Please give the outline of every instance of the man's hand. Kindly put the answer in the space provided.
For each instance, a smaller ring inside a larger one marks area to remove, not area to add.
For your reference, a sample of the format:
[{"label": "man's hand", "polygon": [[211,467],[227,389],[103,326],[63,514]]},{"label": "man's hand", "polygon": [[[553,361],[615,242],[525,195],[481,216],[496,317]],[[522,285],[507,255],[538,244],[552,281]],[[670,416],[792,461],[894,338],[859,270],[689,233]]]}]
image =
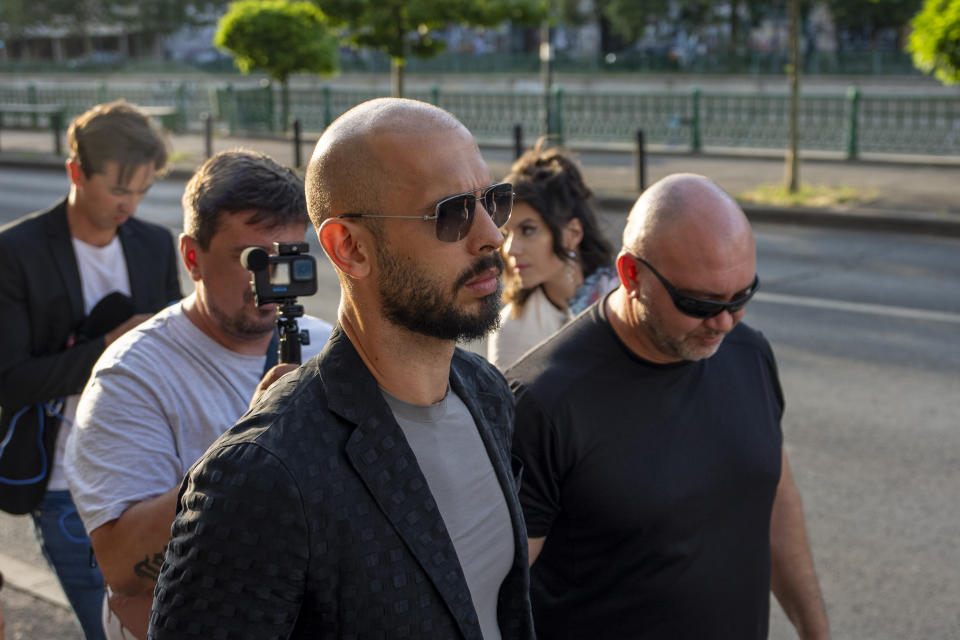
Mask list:
[{"label": "man's hand", "polygon": [[267,372],[256,387],[248,408],[251,408],[256,405],[262,395],[273,383],[286,374],[297,369],[299,365],[286,363],[276,365],[269,370]]},{"label": "man's hand", "polygon": [[109,345],[126,332],[152,316],[154,314],[146,313],[139,314],[135,314],[124,322],[105,334],[105,345]]}]

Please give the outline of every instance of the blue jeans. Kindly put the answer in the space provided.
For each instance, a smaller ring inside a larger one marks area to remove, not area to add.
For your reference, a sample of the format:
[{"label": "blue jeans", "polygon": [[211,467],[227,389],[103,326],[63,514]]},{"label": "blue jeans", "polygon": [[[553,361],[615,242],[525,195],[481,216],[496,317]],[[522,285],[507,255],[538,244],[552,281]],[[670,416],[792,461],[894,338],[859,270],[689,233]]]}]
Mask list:
[{"label": "blue jeans", "polygon": [[72,607],[87,640],[105,640],[101,619],[102,602],[104,597],[104,581],[100,570],[94,565],[90,542],[68,490],[47,492],[39,507],[32,512],[37,540],[48,562],[54,571]]}]

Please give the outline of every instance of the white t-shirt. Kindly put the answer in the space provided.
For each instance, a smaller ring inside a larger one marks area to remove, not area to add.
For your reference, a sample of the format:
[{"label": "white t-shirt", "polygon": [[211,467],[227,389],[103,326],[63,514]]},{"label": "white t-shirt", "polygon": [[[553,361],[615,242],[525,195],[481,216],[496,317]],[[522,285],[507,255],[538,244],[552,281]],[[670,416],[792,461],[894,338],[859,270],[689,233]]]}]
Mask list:
[{"label": "white t-shirt", "polygon": [[571,317],[568,311],[559,309],[551,303],[541,287],[537,287],[527,299],[518,317],[512,317],[514,307],[511,303],[502,308],[500,316],[501,322],[500,329],[489,336],[487,359],[501,370],[505,370],[519,359],[522,355],[561,328]]},{"label": "white t-shirt", "polygon": [[[116,292],[131,296],[129,276],[122,246],[116,234],[111,242],[101,248],[72,237],[72,242],[79,272],[84,305],[84,312],[87,316],[95,305],[108,294]],[[66,398],[62,412],[64,419],[58,432],[53,465],[47,490],[67,490],[67,482],[63,469],[63,460],[67,443],[80,395],[71,395]]]},{"label": "white t-shirt", "polygon": [[[265,357],[240,354],[223,347],[196,327],[184,314],[182,302],[165,309],[126,334],[108,347],[96,364],[79,403],[73,435],[67,446],[66,471],[71,493],[88,532],[116,518],[135,503],[160,495],[180,482],[191,465],[227,429],[244,414],[263,373]],[[298,320],[301,328],[309,330],[311,342],[301,350],[304,361],[321,351],[330,335],[330,324],[306,315]]]}]

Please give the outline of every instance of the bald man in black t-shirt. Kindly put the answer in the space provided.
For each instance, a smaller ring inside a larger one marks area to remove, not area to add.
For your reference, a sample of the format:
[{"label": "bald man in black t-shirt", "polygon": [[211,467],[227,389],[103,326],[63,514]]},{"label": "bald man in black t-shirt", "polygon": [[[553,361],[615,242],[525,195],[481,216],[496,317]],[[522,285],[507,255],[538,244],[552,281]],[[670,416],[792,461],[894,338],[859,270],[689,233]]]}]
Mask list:
[{"label": "bald man in black t-shirt", "polygon": [[621,286],[507,371],[517,398],[515,452],[526,465],[520,494],[529,533],[534,616],[539,639],[570,638],[701,640],[705,638],[766,639],[771,588],[802,638],[829,638],[828,624],[807,541],[801,501],[782,444],[781,420],[783,400],[773,353],[761,334],[740,323],[746,304],[759,286],[751,227],[736,202],[707,178],[681,173],[656,183],[641,196],[630,214],[617,264]]}]

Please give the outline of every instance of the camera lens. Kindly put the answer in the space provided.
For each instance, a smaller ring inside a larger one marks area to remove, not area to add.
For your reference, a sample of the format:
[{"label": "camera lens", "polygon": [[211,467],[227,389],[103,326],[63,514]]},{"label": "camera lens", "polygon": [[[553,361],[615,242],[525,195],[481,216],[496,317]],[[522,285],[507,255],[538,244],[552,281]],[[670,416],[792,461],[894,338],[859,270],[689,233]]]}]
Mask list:
[{"label": "camera lens", "polygon": [[298,281],[309,281],[314,279],[314,270],[313,261],[308,258],[306,259],[298,259],[293,262],[293,280]]}]

